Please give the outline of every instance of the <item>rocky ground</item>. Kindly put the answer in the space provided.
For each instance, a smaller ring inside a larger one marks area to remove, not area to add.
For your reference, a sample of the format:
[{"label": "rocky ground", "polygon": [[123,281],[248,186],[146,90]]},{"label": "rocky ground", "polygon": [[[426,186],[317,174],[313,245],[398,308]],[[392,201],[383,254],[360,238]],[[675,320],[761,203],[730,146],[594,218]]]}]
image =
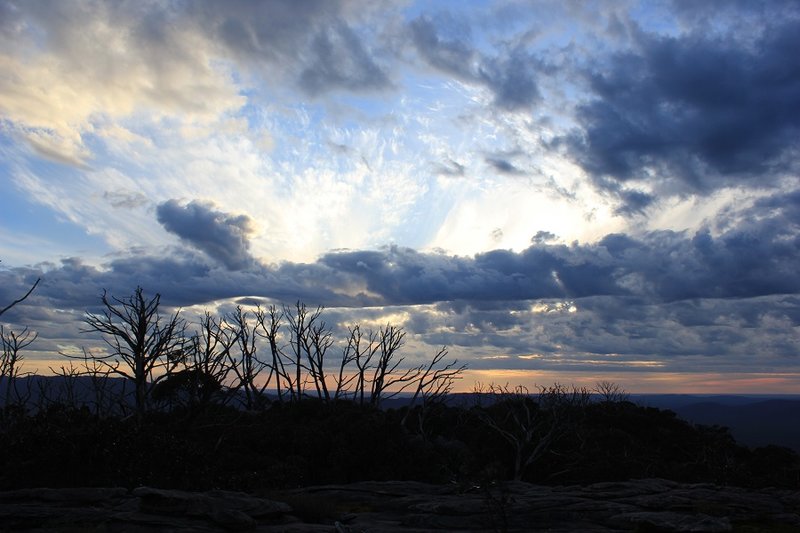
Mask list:
[{"label": "rocky ground", "polygon": [[549,487],[513,482],[489,487],[467,486],[439,486],[413,482],[372,482],[312,487],[257,496],[220,490],[200,493],[142,487],[130,491],[124,488],[30,489],[0,492],[0,531],[83,531],[132,533],[161,531],[354,532],[491,531],[596,531],[713,532],[800,531],[800,492],[774,489],[749,490],[705,484],[678,484],[661,478],[580,486]]}]

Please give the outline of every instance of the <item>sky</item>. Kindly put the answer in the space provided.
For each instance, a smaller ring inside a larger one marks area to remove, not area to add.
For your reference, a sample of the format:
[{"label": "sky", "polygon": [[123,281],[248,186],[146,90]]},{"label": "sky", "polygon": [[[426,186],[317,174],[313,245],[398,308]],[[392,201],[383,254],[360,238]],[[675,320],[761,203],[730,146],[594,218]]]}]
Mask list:
[{"label": "sky", "polygon": [[28,327],[40,336],[26,353],[25,369],[45,372],[62,364],[58,352],[74,353],[96,341],[81,331],[84,313],[97,310],[103,290],[124,298],[140,284],[147,294],[160,293],[166,310],[229,312],[237,305],[304,303],[322,307],[331,327],[396,325],[405,328],[408,362],[427,360],[445,344],[451,356],[470,365],[460,389],[483,383],[591,385],[600,379],[618,382],[631,392],[691,392],[800,393],[800,7],[797,1],[403,1],[297,0],[166,1],[0,0],[0,303],[6,305],[43,278],[30,298],[1,317],[8,328]]}]

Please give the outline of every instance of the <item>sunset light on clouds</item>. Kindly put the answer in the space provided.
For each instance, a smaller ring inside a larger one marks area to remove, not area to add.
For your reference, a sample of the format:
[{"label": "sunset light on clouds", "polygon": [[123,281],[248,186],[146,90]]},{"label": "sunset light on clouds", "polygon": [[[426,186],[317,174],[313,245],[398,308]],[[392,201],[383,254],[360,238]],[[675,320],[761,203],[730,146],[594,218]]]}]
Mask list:
[{"label": "sunset light on clouds", "polygon": [[476,382],[588,384],[610,378],[634,392],[799,392],[800,384],[800,8],[796,2],[626,1],[571,2],[507,0],[460,2],[310,0],[306,1],[19,1],[0,3],[0,307],[22,295],[39,276],[43,280],[28,300],[2,317],[3,322],[40,333],[25,361],[25,369],[46,371],[62,353],[96,342],[79,331],[85,311],[97,308],[101,292],[128,296],[137,285],[190,315],[205,309],[226,312],[238,305],[304,302],[325,307],[326,322],[341,327],[354,323],[377,328],[389,321],[407,330],[405,354],[412,361],[427,359],[443,345],[470,369],[459,386],[468,389]]}]

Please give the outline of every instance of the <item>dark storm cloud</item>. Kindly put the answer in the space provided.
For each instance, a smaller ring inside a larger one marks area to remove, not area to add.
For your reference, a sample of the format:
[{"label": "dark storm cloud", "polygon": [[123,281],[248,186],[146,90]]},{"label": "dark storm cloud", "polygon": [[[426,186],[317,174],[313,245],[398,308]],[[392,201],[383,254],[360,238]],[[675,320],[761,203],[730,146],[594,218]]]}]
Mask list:
[{"label": "dark storm cloud", "polygon": [[[647,181],[657,192],[669,194],[695,193],[704,194],[721,187],[736,185],[759,187],[770,186],[786,173],[798,170],[796,159],[800,131],[800,20],[790,17],[762,30],[757,36],[749,39],[739,35],[720,35],[699,30],[676,37],[639,33],[636,49],[616,55],[587,75],[595,99],[577,108],[580,130],[567,140],[571,154],[601,188],[612,190],[621,183],[637,180]],[[632,212],[641,210],[643,196],[623,197]]]},{"label": "dark storm cloud", "polygon": [[557,300],[538,300],[534,305],[518,306],[519,302],[498,302],[498,309],[484,309],[472,302],[452,302],[437,304],[433,310],[422,310],[406,326],[431,345],[444,344],[470,350],[477,356],[470,361],[470,368],[510,368],[626,372],[646,369],[677,372],[768,371],[785,370],[796,366],[797,349],[791,332],[799,325],[800,302],[796,296],[778,295],[743,299],[699,299],[662,304],[636,297],[594,296],[569,301]]},{"label": "dark storm cloud", "polygon": [[346,272],[365,281],[368,289],[384,298],[386,303],[428,303],[445,300],[505,300],[579,296],[587,294],[612,294],[625,292],[613,281],[613,268],[602,261],[592,262],[587,254],[561,246],[532,247],[520,253],[500,250],[479,254],[471,258],[422,253],[406,248],[392,247],[379,251],[364,251],[327,254],[319,262],[338,272]]},{"label": "dark storm cloud", "polygon": [[773,224],[780,226],[791,226],[800,227],[800,189],[784,194],[778,194],[762,198],[755,201],[753,206],[747,213],[752,217],[763,217],[763,214],[768,213],[769,217]]},{"label": "dark storm cloud", "polygon": [[183,205],[173,199],[158,205],[156,212],[159,221],[166,230],[176,235],[183,241],[202,251],[232,270],[241,270],[254,262],[249,252],[249,236],[254,232],[254,223],[248,215],[233,215],[216,210],[213,204],[196,201]]},{"label": "dark storm cloud", "polygon": [[615,213],[626,216],[630,216],[644,213],[646,209],[654,203],[655,199],[652,195],[645,192],[633,189],[620,188],[616,188],[616,192],[622,203],[615,209]]},{"label": "dark storm cloud", "polygon": [[538,63],[534,58],[520,51],[513,51],[506,57],[485,60],[480,68],[480,77],[495,96],[494,102],[498,107],[508,110],[514,110],[528,108],[541,97],[534,77],[538,68]]},{"label": "dark storm cloud", "polygon": [[703,229],[692,234],[672,231],[654,231],[637,238],[622,234],[610,234],[595,244],[546,245],[539,242],[520,252],[499,250],[478,254],[471,258],[422,253],[397,247],[376,251],[343,252],[322,256],[319,264],[363,280],[370,291],[383,297],[386,303],[427,303],[445,300],[501,300],[549,298],[576,298],[600,295],[629,295],[665,302],[702,298],[754,297],[773,294],[792,294],[800,292],[800,240],[797,221],[800,216],[800,193],[781,194],[766,198],[752,208],[754,213],[770,205],[771,213],[753,221],[749,217],[718,236]]},{"label": "dark storm cloud", "polygon": [[312,263],[283,263],[267,267],[250,260],[246,242],[246,219],[221,213],[204,204],[194,203],[183,206],[174,201],[159,205],[159,217],[165,225],[189,243],[228,266],[245,267],[235,271],[217,266],[190,250],[166,250],[158,255],[135,253],[115,259],[99,270],[74,259],[41,268],[1,272],[0,298],[8,298],[37,276],[45,278],[38,294],[59,300],[59,308],[69,308],[72,301],[83,307],[104,289],[126,292],[137,284],[169,296],[171,305],[193,305],[220,299],[252,296],[292,301],[298,299],[327,306],[400,305],[463,302],[483,308],[506,302],[546,299],[568,300],[601,296],[637,299],[655,304],[703,299],[749,298],[800,294],[800,191],[766,197],[740,213],[740,219],[719,235],[704,229],[696,232],[654,231],[638,237],[614,233],[593,244],[552,244],[550,235],[540,234],[530,247],[522,251],[496,250],[465,257],[423,252],[395,246],[377,250],[331,252]]},{"label": "dark storm cloud", "polygon": [[97,310],[100,304],[99,296],[105,291],[119,297],[127,297],[138,284],[149,294],[161,293],[164,306],[183,307],[206,304],[219,300],[244,297],[267,298],[282,302],[307,301],[310,305],[319,303],[329,306],[361,306],[378,304],[378,299],[353,291],[343,292],[352,278],[314,265],[291,264],[269,267],[253,264],[246,270],[232,270],[210,263],[206,257],[186,249],[169,248],[158,254],[132,254],[115,259],[99,268],[75,258],[65,259],[58,264],[48,264],[33,268],[0,271],[0,302],[13,300],[12,296],[41,276],[42,281],[27,303],[35,305],[16,306],[11,312],[26,316],[39,305],[63,311],[68,309]]},{"label": "dark storm cloud", "polygon": [[453,29],[448,27],[454,24],[452,19],[442,18],[436,20],[422,16],[410,22],[408,26],[412,44],[423,61],[433,68],[463,81],[484,86],[490,90],[494,97],[494,105],[502,109],[514,111],[528,108],[541,97],[536,81],[536,75],[543,67],[537,59],[520,50],[513,50],[496,57],[488,57],[473,48],[463,35],[446,38],[440,35],[444,30]]}]

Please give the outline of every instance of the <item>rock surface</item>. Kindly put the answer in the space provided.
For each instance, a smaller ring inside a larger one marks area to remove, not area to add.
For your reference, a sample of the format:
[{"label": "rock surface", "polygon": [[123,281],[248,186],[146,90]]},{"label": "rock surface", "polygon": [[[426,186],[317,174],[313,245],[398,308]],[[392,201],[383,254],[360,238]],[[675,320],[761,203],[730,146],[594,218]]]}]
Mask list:
[{"label": "rock surface", "polygon": [[485,487],[471,486],[439,486],[413,482],[370,482],[302,488],[257,496],[227,491],[191,492],[141,487],[130,491],[123,488],[29,489],[0,492],[0,531],[80,531],[142,533],[160,531],[186,532],[191,531],[321,532],[349,533],[363,532],[484,531],[596,531],[720,532],[800,529],[800,492],[771,489],[751,490],[702,484],[679,484],[660,478],[579,486],[551,487],[512,482]]}]

